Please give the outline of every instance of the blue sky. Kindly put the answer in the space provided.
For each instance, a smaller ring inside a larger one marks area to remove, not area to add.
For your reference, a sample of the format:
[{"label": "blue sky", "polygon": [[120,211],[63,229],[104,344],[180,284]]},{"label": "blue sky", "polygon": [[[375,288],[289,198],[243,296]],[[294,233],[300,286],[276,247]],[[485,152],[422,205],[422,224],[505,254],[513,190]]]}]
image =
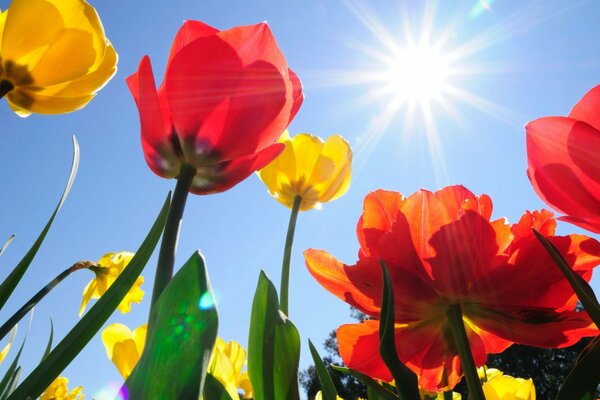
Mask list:
[{"label": "blue sky", "polygon": [[[299,216],[292,266],[291,317],[302,334],[302,368],[311,363],[306,339],[320,344],[331,330],[350,319],[348,306],[322,289],[306,272],[301,249],[324,248],[345,262],[354,263],[358,247],[354,229],[362,208],[362,200],[369,191],[382,188],[409,194],[420,188],[433,189],[460,182],[476,193],[488,193],[494,201],[494,216],[516,221],[524,210],[543,207],[526,178],[525,123],[540,116],[565,115],[585,92],[600,82],[600,54],[598,49],[600,2],[543,0],[527,2],[490,1],[480,14],[472,11],[479,1],[430,2],[383,1],[373,2],[321,0],[200,2],[194,1],[147,2],[132,0],[125,2],[93,2],[120,57],[117,75],[84,110],[61,116],[32,116],[23,120],[12,113],[4,100],[0,104],[0,169],[4,171],[0,201],[0,242],[15,232],[18,236],[0,260],[0,274],[4,277],[28,249],[57,203],[67,178],[71,157],[71,134],[76,134],[81,146],[81,162],[74,188],[31,268],[1,314],[4,319],[38,289],[75,261],[100,258],[105,252],[137,249],[174,182],[156,177],[147,166],[141,152],[138,113],[123,79],[135,71],[143,54],[150,55],[158,82],[161,78],[172,39],[184,20],[197,19],[221,29],[267,20],[289,64],[304,83],[305,102],[290,128],[290,133],[308,132],[324,137],[337,133],[346,137],[356,151],[351,189],[344,197]],[[252,297],[260,269],[264,269],[277,285],[289,210],[270,197],[256,175],[227,192],[209,196],[190,196],[187,206],[176,265],[181,265],[198,248],[205,255],[218,304],[221,337],[246,344]],[[397,93],[373,97],[383,83],[356,83],[384,66],[372,53],[389,54],[384,35],[403,47],[410,31],[418,38],[422,26],[430,27],[432,42],[445,37],[441,52],[449,55],[465,49],[451,67],[461,73],[449,75],[449,83],[471,97],[441,93],[442,102],[431,102],[432,118],[422,118],[419,107],[400,106],[387,116],[385,112]],[[56,338],[60,338],[76,323],[82,290],[92,275],[84,270],[67,279],[37,307],[23,358],[26,371],[38,362],[47,341],[50,314],[54,318]],[[75,385],[83,385],[88,399],[121,380],[97,336],[63,374]],[[144,273],[147,299],[128,315],[114,314],[109,321],[138,327],[147,317],[155,256]],[[569,224],[559,223],[559,233],[582,232]],[[18,342],[23,338],[26,323],[22,323]],[[10,1],[0,0],[0,9],[5,9]],[[600,279],[594,278],[594,288],[600,287]]]}]

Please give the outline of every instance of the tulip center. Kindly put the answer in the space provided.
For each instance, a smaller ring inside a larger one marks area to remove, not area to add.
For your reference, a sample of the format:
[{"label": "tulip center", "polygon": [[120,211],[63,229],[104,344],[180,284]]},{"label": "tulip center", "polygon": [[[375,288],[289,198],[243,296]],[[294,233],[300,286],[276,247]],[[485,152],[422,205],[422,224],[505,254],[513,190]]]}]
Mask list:
[{"label": "tulip center", "polygon": [[4,97],[7,93],[14,89],[14,85],[9,81],[4,79],[0,79],[0,98]]}]

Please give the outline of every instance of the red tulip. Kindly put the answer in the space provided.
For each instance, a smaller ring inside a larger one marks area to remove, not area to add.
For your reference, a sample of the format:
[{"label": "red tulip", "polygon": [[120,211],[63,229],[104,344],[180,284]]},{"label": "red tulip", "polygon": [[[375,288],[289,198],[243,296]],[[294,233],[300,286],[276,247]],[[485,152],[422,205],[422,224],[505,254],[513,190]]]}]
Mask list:
[{"label": "red tulip", "polygon": [[186,21],[176,35],[167,64],[164,81],[157,91],[148,55],[143,58],[136,73],[127,78],[127,83],[139,109],[144,153],[147,163],[156,174],[165,178],[174,178],[179,176],[182,165],[192,166],[196,171],[190,191],[199,195],[224,191],[239,183],[253,172],[264,167],[282,151],[284,146],[276,142],[297,112],[303,99],[300,81],[287,64],[266,23],[220,31],[199,21]]},{"label": "red tulip", "polygon": [[310,249],[305,252],[306,264],[311,274],[329,291],[370,317],[364,323],[341,325],[337,332],[340,353],[346,366],[372,377],[389,381],[393,378],[378,353],[379,341],[378,330],[382,291],[380,259],[387,265],[394,290],[396,347],[400,359],[419,375],[419,385],[430,392],[451,388],[461,379],[462,371],[458,354],[452,338],[446,312],[451,306],[460,305],[473,357],[478,367],[485,363],[487,353],[500,353],[514,342],[543,347],[562,347],[574,344],[582,337],[596,335],[598,330],[585,312],[573,311],[577,300],[570,286],[545,250],[533,235],[531,227],[541,232],[555,245],[573,269],[583,278],[589,281],[593,267],[600,263],[600,242],[582,235],[553,236],[556,223],[551,213],[545,210],[525,213],[518,223],[510,226],[504,218],[491,220],[492,204],[488,195],[475,196],[463,186],[451,186],[434,193],[422,189],[405,199],[400,193],[378,190],[365,197],[363,214],[358,222],[357,233],[360,246],[358,263],[351,266],[343,264],[325,251]]},{"label": "red tulip", "polygon": [[565,215],[558,218],[596,233],[600,233],[600,84],[588,92],[575,106],[568,117],[544,117],[528,123],[526,127],[527,137],[528,175],[537,194],[551,207]]}]

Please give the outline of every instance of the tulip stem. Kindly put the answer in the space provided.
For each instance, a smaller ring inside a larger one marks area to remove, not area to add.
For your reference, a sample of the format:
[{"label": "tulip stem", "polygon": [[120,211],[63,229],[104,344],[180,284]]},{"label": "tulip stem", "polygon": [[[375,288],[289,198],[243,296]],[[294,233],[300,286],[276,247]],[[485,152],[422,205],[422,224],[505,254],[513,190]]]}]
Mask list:
[{"label": "tulip stem", "polygon": [[150,314],[152,317],[156,302],[159,297],[172,278],[173,274],[175,258],[181,224],[186,202],[191,185],[196,172],[195,168],[189,165],[182,165],[170,206],[162,238],[161,246],[159,252],[151,303]]},{"label": "tulip stem", "polygon": [[55,287],[68,276],[73,272],[82,269],[88,269],[96,264],[90,261],[89,261],[81,261],[74,264],[61,273],[39,291],[26,303],[9,318],[0,328],[0,339],[1,341],[21,319]]},{"label": "tulip stem", "polygon": [[478,377],[477,368],[474,361],[463,320],[461,308],[460,304],[452,304],[445,313],[448,319],[449,327],[456,348],[458,352],[462,368],[463,369],[469,393],[469,399],[478,400],[485,400],[485,398],[481,384]]},{"label": "tulip stem", "polygon": [[0,79],[0,99],[6,95],[9,92],[14,89],[14,85],[9,81]]},{"label": "tulip stem", "polygon": [[280,310],[287,316],[289,316],[289,291],[290,269],[292,249],[296,223],[299,210],[302,199],[298,194],[294,199],[288,227],[284,251],[281,279],[280,298]]}]

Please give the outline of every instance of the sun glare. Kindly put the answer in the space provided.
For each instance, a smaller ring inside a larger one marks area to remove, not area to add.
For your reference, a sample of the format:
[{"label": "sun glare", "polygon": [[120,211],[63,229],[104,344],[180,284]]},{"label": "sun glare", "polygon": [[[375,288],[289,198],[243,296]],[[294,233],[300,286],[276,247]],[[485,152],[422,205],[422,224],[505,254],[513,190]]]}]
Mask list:
[{"label": "sun glare", "polygon": [[387,91],[398,100],[422,103],[427,103],[433,99],[441,100],[441,96],[447,84],[449,68],[448,61],[443,55],[431,48],[424,46],[416,46],[397,50],[393,56],[388,60],[386,68],[381,77]]}]

